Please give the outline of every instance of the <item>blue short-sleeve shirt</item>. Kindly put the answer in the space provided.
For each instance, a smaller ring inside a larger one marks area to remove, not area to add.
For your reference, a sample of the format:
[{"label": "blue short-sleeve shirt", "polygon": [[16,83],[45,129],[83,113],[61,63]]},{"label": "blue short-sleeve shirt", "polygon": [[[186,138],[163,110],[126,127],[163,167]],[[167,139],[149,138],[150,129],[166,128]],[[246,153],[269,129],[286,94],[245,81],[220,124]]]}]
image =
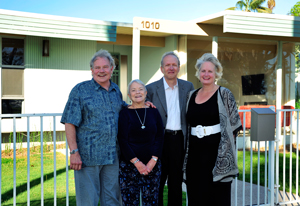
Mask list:
[{"label": "blue short-sleeve shirt", "polygon": [[81,158],[83,163],[82,167],[89,166],[113,164],[114,161],[117,154],[117,137],[119,113],[123,106],[128,106],[122,99],[122,95],[118,86],[114,83],[112,81],[108,91],[101,86],[93,79],[78,84],[73,88],[70,94],[61,119],[61,123],[69,123],[75,125],[76,131],[76,140]]}]

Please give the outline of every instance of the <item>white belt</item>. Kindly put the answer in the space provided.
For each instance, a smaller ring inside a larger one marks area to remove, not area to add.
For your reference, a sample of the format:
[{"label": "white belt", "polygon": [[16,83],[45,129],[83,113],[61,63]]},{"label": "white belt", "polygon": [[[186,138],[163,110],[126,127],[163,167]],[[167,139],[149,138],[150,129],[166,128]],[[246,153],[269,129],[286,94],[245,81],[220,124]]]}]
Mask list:
[{"label": "white belt", "polygon": [[196,127],[192,127],[191,130],[191,134],[198,137],[199,138],[204,138],[202,137],[207,136],[213,134],[219,133],[221,131],[220,126],[220,124],[216,124],[218,125],[208,126],[197,125]]}]

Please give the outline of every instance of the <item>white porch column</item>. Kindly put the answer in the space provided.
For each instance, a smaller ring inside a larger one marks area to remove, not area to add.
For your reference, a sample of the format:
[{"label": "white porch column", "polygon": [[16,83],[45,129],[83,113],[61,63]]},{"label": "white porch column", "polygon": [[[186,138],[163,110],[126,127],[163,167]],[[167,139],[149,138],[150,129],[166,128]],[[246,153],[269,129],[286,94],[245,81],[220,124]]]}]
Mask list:
[{"label": "white porch column", "polygon": [[182,79],[187,80],[187,36],[185,35],[181,35],[179,36],[178,37],[178,50],[180,61],[180,71],[178,75],[179,78]]},{"label": "white porch column", "polygon": [[217,59],[218,57],[218,37],[216,36],[214,36],[212,40],[212,53]]},{"label": "white porch column", "polygon": [[276,79],[276,107],[277,109],[281,109],[282,99],[282,41],[279,41],[278,43],[277,62]]},{"label": "white porch column", "polygon": [[[291,61],[291,81],[292,79],[290,86],[290,91],[294,91],[292,92],[291,93],[291,97],[290,102],[291,100],[292,106],[296,107],[295,106],[296,100],[296,80],[295,82],[296,78],[296,65],[295,60],[296,60],[294,56],[292,55],[290,55]],[[294,45],[294,51],[293,51],[295,54],[295,47]]]},{"label": "white porch column", "polygon": [[295,53],[295,45],[293,45],[293,48],[291,54],[289,55],[290,63],[290,73],[287,78],[286,76],[288,75],[285,75],[286,82],[287,82],[288,80],[288,84],[286,83],[285,86],[285,93],[287,97],[285,100],[284,104],[286,105],[290,105],[294,107],[295,107],[296,97],[296,73],[295,60],[295,56],[292,54]]},{"label": "white porch column", "polygon": [[[279,142],[281,127],[281,112],[279,112],[276,116],[276,139],[275,137],[276,145],[276,156],[275,158],[274,149],[274,141],[270,141],[269,144],[269,155],[270,159],[269,164],[269,187],[271,187],[268,193],[268,197],[270,205],[274,205],[274,202],[278,203],[279,181],[278,176],[279,178]],[[278,41],[277,52],[277,59],[276,80],[276,109],[281,109],[282,99],[282,45],[282,41]],[[274,193],[276,189],[276,195],[274,200]],[[274,162],[276,158],[276,165]],[[275,181],[276,178],[276,183]],[[276,170],[275,169],[276,166]]]},{"label": "white porch column", "polygon": [[139,22],[134,17],[133,24],[133,33],[132,50],[132,80],[135,79],[139,79],[140,77],[139,73],[140,59],[140,35]]}]

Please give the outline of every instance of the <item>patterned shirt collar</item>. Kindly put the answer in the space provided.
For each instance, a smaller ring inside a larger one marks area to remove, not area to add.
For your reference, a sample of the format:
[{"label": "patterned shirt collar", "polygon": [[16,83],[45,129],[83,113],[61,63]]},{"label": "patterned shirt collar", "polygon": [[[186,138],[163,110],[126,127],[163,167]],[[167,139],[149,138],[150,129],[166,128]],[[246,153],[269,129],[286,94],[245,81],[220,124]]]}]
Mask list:
[{"label": "patterned shirt collar", "polygon": [[[94,80],[94,78],[92,78],[93,84],[94,82],[95,88],[94,86],[95,90],[101,89],[99,88],[106,89],[103,87]],[[117,90],[116,86],[117,87],[116,83],[115,85],[111,80],[109,80],[110,82],[110,86],[108,91],[110,91],[114,89],[115,90]]]}]

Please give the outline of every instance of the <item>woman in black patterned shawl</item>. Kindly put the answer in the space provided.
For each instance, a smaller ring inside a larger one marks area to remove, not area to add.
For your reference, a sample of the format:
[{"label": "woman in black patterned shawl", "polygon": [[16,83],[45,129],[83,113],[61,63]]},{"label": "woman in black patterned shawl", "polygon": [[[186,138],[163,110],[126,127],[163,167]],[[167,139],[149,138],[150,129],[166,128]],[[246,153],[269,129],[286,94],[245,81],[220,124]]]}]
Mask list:
[{"label": "woman in black patterned shawl", "polygon": [[190,92],[187,104],[187,121],[189,129],[189,134],[187,148],[184,165],[185,175],[187,185],[188,201],[189,206],[196,205],[218,205],[227,206],[231,205],[231,183],[234,177],[238,176],[237,160],[235,150],[235,138],[242,127],[234,97],[230,90],[226,88],[217,85],[215,81],[221,78],[223,69],[217,58],[213,54],[207,53],[198,59],[195,67],[197,71],[196,76],[202,84],[202,87]]}]

